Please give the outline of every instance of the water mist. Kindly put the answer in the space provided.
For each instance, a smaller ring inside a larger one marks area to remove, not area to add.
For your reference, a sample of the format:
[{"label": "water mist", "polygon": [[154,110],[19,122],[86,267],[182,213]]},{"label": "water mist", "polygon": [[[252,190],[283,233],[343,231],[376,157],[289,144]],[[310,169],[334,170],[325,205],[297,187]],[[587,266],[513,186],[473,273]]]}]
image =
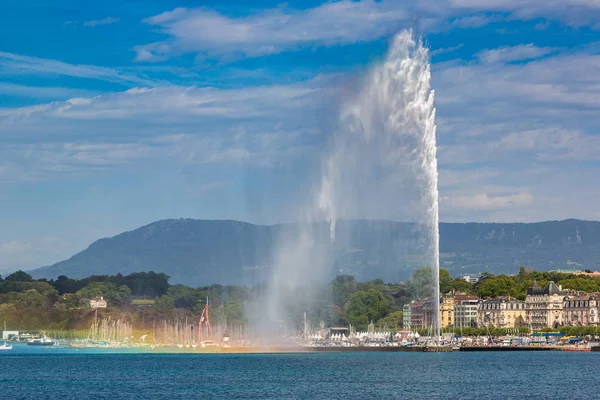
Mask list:
[{"label": "water mist", "polygon": [[[371,69],[358,85],[353,85],[350,93],[343,96],[337,127],[332,134],[331,148],[324,159],[320,187],[314,203],[310,202],[302,214],[301,223],[287,228],[283,227],[275,239],[275,250],[265,303],[256,319],[271,333],[280,322],[287,324],[299,321],[299,315],[290,316],[286,311],[286,303],[292,302],[310,304],[310,297],[316,295],[312,283],[331,276],[336,249],[352,247],[350,243],[343,243],[350,235],[346,232],[340,236],[341,219],[379,219],[410,222],[413,230],[412,250],[423,264],[409,266],[414,268],[426,265],[431,266],[433,286],[429,294],[433,294],[433,336],[439,339],[439,282],[438,185],[434,93],[430,85],[431,74],[428,51],[419,40],[415,40],[411,31],[403,31],[393,38],[385,58]],[[391,257],[387,268],[400,269],[396,258]],[[291,293],[298,293],[299,288],[302,295],[289,299]],[[388,235],[392,234],[382,229],[378,234]]]},{"label": "water mist", "polygon": [[377,218],[409,221],[414,223],[416,243],[433,272],[433,332],[435,339],[439,337],[439,245],[438,182],[434,96],[430,83],[431,77],[429,55],[421,40],[415,40],[411,31],[403,31],[393,38],[387,54],[381,63],[373,67],[355,93],[343,104],[338,131],[334,134],[331,154],[326,160],[324,165],[319,205],[328,220],[331,240],[336,241],[336,222],[342,218]]}]

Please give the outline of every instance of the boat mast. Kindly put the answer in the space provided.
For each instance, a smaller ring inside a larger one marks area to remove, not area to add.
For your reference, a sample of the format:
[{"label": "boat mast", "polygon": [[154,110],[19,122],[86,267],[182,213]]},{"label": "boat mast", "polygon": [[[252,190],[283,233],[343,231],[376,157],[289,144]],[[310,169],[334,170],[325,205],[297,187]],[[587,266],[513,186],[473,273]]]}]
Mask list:
[{"label": "boat mast", "polygon": [[213,333],[212,328],[210,324],[209,313],[209,302],[208,297],[207,295],[206,304],[201,314],[201,315],[198,326],[198,336],[200,344],[203,340],[202,329],[202,325],[204,324],[206,325],[211,337],[213,336]]}]

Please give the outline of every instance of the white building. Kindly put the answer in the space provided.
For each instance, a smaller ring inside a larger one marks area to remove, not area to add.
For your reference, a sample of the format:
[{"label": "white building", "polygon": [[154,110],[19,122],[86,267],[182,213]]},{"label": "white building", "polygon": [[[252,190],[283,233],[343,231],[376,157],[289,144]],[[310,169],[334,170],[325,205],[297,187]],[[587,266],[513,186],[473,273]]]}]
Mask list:
[{"label": "white building", "polygon": [[473,284],[477,283],[479,279],[478,278],[473,276],[465,275],[462,279],[469,283]]},{"label": "white building", "polygon": [[101,297],[97,297],[90,300],[90,307],[93,309],[103,308],[107,308],[107,304],[106,300],[104,300],[102,296]]},{"label": "white building", "polygon": [[481,300],[475,296],[459,294],[454,296],[455,302],[454,311],[455,327],[465,328],[470,327],[477,327],[477,313],[479,304]]},{"label": "white building", "polygon": [[518,328],[526,325],[526,314],[525,303],[516,299],[509,297],[500,296],[492,299],[484,300],[479,304],[478,313],[478,327]]},{"label": "white building", "polygon": [[19,335],[19,331],[8,331],[6,330],[2,332],[2,340],[6,341],[12,338],[13,337],[18,337]]},{"label": "white building", "polygon": [[527,323],[532,330],[539,330],[547,327],[556,328],[563,324],[563,320],[564,298],[567,293],[562,290],[562,287],[558,286],[553,282],[549,282],[543,289],[535,280],[532,285],[528,290],[525,302],[526,308],[526,319]]},{"label": "white building", "polygon": [[563,301],[563,321],[564,325],[575,326],[585,326],[596,325],[600,322],[598,318],[598,297],[593,294],[587,294],[579,293],[571,295],[565,297]]}]

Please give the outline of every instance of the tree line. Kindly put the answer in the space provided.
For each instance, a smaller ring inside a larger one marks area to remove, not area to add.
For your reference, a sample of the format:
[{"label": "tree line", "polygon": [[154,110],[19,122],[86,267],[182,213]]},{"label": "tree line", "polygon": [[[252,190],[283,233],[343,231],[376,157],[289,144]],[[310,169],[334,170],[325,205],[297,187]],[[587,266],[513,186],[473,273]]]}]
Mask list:
[{"label": "tree line", "polygon": [[[150,326],[157,321],[199,317],[208,297],[211,305],[211,320],[215,323],[224,322],[246,324],[263,312],[265,294],[269,292],[266,283],[251,287],[218,285],[195,288],[169,284],[169,276],[163,273],[141,272],[127,275],[93,276],[80,280],[61,276],[54,280],[34,280],[27,272],[17,271],[4,279],[0,278],[0,323],[4,322],[12,329],[48,329],[57,330],[86,329],[93,314],[88,300],[101,296],[108,301],[108,309],[98,310],[101,314],[126,319],[141,328]],[[299,287],[283,291],[280,305],[293,329],[300,329],[305,312],[312,326],[346,326],[350,324],[363,331],[372,322],[379,328],[394,330],[401,329],[403,320],[402,307],[414,300],[432,296],[433,275],[431,269],[424,267],[416,270],[407,282],[387,283],[379,279],[361,283],[349,275],[338,276],[330,282],[316,287]],[[440,269],[440,293],[459,292],[471,294],[485,299],[497,296],[510,296],[523,300],[534,280],[543,286],[551,280],[567,289],[589,292],[600,292],[600,279],[594,277],[559,273],[529,271],[522,267],[515,276],[483,274],[477,283],[472,284],[460,278],[452,278],[446,269]],[[149,299],[145,303],[138,299]]]}]

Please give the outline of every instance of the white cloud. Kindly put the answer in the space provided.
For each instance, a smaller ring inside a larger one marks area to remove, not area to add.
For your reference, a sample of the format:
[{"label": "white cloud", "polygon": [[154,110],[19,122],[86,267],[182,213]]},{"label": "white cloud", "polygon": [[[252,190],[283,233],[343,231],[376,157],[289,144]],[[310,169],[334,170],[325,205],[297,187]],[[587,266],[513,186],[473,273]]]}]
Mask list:
[{"label": "white cloud", "polygon": [[391,1],[376,2],[372,0],[358,1],[343,0],[335,2],[327,2],[315,8],[303,10],[295,10],[283,8],[268,10],[242,17],[229,17],[207,9],[186,9],[180,8],[145,19],[145,23],[158,27],[160,31],[170,36],[167,40],[135,47],[138,61],[159,61],[174,54],[189,53],[197,53],[211,57],[229,57],[246,56],[251,57],[272,54],[300,47],[344,44],[371,40],[386,36],[411,22],[411,13]]},{"label": "white cloud", "polygon": [[452,21],[452,26],[465,29],[472,28],[478,28],[487,25],[492,22],[498,21],[500,17],[492,15],[472,15],[470,16],[466,16],[457,18]]},{"label": "white cloud", "polygon": [[463,10],[497,12],[503,12],[510,13],[511,19],[528,20],[542,18],[557,20],[572,26],[597,25],[598,18],[600,15],[600,3],[596,0],[573,0],[569,1],[559,0],[549,0],[545,1],[535,0],[449,0],[449,6],[456,10]]},{"label": "white cloud", "polygon": [[573,3],[560,0],[541,1],[537,0],[444,0],[440,1],[422,0],[412,0],[407,2],[363,0],[359,1],[342,0],[327,2],[313,8],[298,10],[285,7],[262,11],[247,15],[232,17],[207,8],[184,9],[180,8],[147,18],[143,21],[167,36],[166,40],[134,46],[137,61],[163,61],[178,54],[194,53],[203,58],[215,58],[223,61],[245,57],[256,57],[309,47],[340,45],[376,40],[413,25],[416,14],[420,17],[420,29],[427,32],[459,28],[477,28],[502,19],[525,20],[544,18],[572,26],[591,25],[597,27],[600,16],[600,3],[596,0],[577,0]]},{"label": "white cloud", "polygon": [[557,49],[548,47],[538,47],[532,44],[500,47],[495,49],[488,49],[480,51],[475,55],[482,61],[488,63],[501,63],[514,61],[529,60],[538,58],[557,51]]},{"label": "white cloud", "polygon": [[218,164],[247,165],[265,167],[281,166],[312,147],[304,143],[318,131],[316,115],[331,107],[332,92],[331,81],[325,77],[319,77],[299,84],[264,86],[238,89],[225,89],[171,86],[148,88],[134,88],[126,91],[85,98],[75,98],[35,106],[0,110],[0,135],[4,142],[0,149],[0,158],[4,163],[0,169],[0,182],[37,181],[80,177],[84,174],[118,168],[135,168],[158,159],[169,160],[174,163],[199,165]]},{"label": "white cloud", "polygon": [[29,86],[4,82],[0,82],[0,95],[4,95],[39,99],[56,98],[62,98],[76,96],[88,96],[94,92],[84,89],[75,89],[59,87],[39,86]]},{"label": "white cloud", "polygon": [[82,26],[89,27],[93,27],[103,25],[113,24],[119,22],[121,18],[115,17],[108,17],[98,20],[85,21]]},{"label": "white cloud", "polygon": [[531,205],[534,201],[534,197],[531,193],[525,192],[510,194],[502,195],[490,195],[486,193],[477,194],[472,196],[466,196],[444,197],[440,199],[442,205],[449,205],[450,207],[477,210],[493,210],[519,207],[525,205]]},{"label": "white cloud", "polygon": [[[600,56],[587,53],[588,48],[573,52],[553,54],[534,61],[513,64],[473,62],[447,65],[433,70],[433,80],[436,91],[441,197],[445,198],[441,206],[443,220],[525,221],[570,218],[594,219],[597,212],[591,202],[585,200],[595,196],[590,191],[596,187],[600,149],[600,135],[596,129],[600,124],[600,101],[596,94],[600,85]],[[533,197],[534,203],[526,203],[527,196],[505,197],[528,193]],[[515,201],[514,206],[501,207],[506,199]],[[474,207],[471,211],[463,204]]]},{"label": "white cloud", "polygon": [[0,76],[5,75],[17,75],[30,74],[62,76],[68,76],[80,78],[89,78],[96,79],[128,85],[154,85],[155,83],[150,80],[135,74],[130,73],[111,68],[89,65],[77,64],[73,64],[51,59],[33,57],[0,51]]},{"label": "white cloud", "polygon": [[544,30],[548,29],[551,25],[551,22],[546,20],[547,21],[543,21],[536,24],[535,27],[536,30]]},{"label": "white cloud", "polygon": [[434,56],[447,53],[453,52],[460,49],[464,47],[464,44],[461,43],[461,44],[454,46],[446,48],[442,48],[431,51],[431,55]]},{"label": "white cloud", "polygon": [[[153,163],[200,168],[214,166],[275,167],[295,158],[315,156],[324,141],[319,135],[337,115],[335,108],[338,86],[328,77],[319,77],[302,83],[230,89],[188,86],[135,87],[126,91],[96,96],[80,96],[64,101],[0,111],[0,134],[5,140],[0,147],[0,182],[76,178],[100,171],[150,168]],[[588,217],[598,212],[570,194],[569,188],[576,180],[578,190],[585,191],[586,184],[577,177],[582,165],[599,160],[600,140],[595,128],[600,125],[600,102],[596,94],[600,86],[600,56],[577,52],[556,54],[525,63],[480,62],[476,60],[435,66],[433,76],[437,102],[442,210],[445,219],[465,220],[499,218],[504,220],[547,219],[554,215]],[[557,200],[542,184],[555,187],[561,199]],[[565,175],[559,180],[552,180],[559,172]],[[470,215],[467,204],[478,212]],[[340,88],[353,83],[348,78]]]}]

